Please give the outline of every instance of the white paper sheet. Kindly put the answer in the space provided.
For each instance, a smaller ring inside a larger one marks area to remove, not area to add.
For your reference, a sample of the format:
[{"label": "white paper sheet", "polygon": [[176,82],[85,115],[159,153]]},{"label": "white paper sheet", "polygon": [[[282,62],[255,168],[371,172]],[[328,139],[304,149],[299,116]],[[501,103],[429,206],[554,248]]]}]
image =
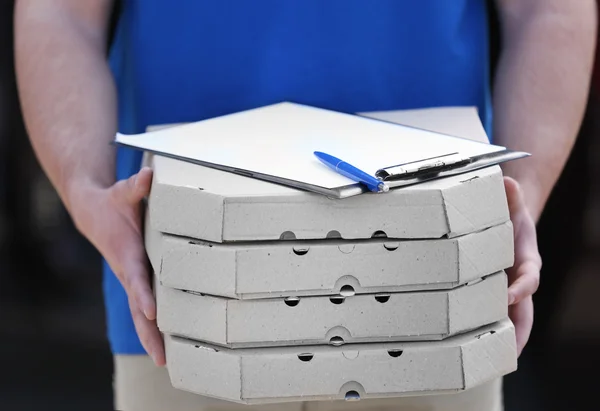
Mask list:
[{"label": "white paper sheet", "polygon": [[355,182],[334,172],[315,158],[313,151],[322,151],[335,156],[373,175],[378,169],[408,162],[456,152],[466,157],[504,150],[503,147],[365,117],[337,112],[286,102],[202,121],[136,135],[116,135],[117,143],[148,151],[213,165],[259,173],[328,189],[333,189],[355,184]]}]

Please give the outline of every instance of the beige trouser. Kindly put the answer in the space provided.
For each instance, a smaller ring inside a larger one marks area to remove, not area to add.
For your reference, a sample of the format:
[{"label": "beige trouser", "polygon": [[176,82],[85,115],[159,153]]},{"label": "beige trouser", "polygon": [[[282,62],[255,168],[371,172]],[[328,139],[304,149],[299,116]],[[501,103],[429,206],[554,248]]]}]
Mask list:
[{"label": "beige trouser", "polygon": [[115,375],[114,388],[116,409],[122,411],[269,411],[380,411],[503,411],[502,386],[502,379],[460,393],[433,396],[407,397],[398,399],[364,400],[353,402],[344,401],[291,403],[256,406],[247,406],[213,399],[196,395],[172,388],[166,369],[155,366],[148,356],[115,356]]}]

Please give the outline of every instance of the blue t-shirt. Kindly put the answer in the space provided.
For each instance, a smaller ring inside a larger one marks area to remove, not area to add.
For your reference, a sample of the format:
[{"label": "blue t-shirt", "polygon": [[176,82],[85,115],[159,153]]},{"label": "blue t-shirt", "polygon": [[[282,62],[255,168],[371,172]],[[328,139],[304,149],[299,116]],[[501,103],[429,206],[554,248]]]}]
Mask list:
[{"label": "blue t-shirt", "polygon": [[[491,113],[488,82],[488,31],[485,0],[259,0],[252,1],[153,0],[125,0],[110,57],[110,62],[118,89],[119,128],[122,133],[143,132],[148,125],[195,121],[283,101],[289,101],[348,112],[374,111],[442,106],[477,106],[486,130],[490,130]],[[131,354],[144,352],[135,331],[124,290],[115,276],[105,264],[104,283],[109,340],[114,353]],[[141,153],[120,148],[117,157],[117,177],[123,180],[140,169]]]}]

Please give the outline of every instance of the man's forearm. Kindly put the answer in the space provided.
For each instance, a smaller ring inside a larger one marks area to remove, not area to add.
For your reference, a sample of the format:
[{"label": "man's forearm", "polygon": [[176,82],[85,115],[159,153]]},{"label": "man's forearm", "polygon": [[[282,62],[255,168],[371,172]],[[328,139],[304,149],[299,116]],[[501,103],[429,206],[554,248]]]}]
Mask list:
[{"label": "man's forearm", "polygon": [[40,1],[36,0],[19,0],[16,5],[15,22],[15,46],[17,77],[24,117],[33,147],[42,166],[69,210],[72,198],[76,196],[74,187],[106,187],[114,181],[115,149],[108,145],[116,130],[116,102],[114,86],[105,56],[106,25],[109,9],[107,0],[75,3],[79,0]]},{"label": "man's forearm", "polygon": [[528,207],[537,221],[570,153],[580,126],[586,105],[595,47],[596,31],[596,7],[595,0],[566,1],[562,0],[524,0],[520,1],[498,0],[503,32],[503,45],[494,88],[494,138],[496,143],[514,149],[533,153],[532,157],[508,163],[503,166],[505,173],[519,181],[523,187]]}]

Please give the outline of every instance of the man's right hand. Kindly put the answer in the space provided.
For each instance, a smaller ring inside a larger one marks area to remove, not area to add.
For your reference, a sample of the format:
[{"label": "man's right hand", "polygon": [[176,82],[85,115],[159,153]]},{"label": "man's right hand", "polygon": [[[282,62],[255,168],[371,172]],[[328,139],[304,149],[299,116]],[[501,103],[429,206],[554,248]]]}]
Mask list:
[{"label": "man's right hand", "polygon": [[71,207],[77,227],[99,251],[106,260],[122,284],[128,296],[129,304],[136,330],[144,348],[158,366],[165,365],[164,345],[156,323],[156,305],[150,284],[149,265],[143,239],[142,220],[143,211],[142,200],[149,194],[152,180],[152,169],[144,168],[128,179],[119,181],[107,188],[77,187],[75,198],[72,198]]},{"label": "man's right hand", "polygon": [[144,169],[130,179],[113,184],[116,165],[116,151],[111,143],[117,130],[117,95],[113,77],[107,61],[109,26],[114,0],[55,0],[51,1],[19,0],[15,2],[15,59],[20,100],[29,137],[40,164],[60,196],[79,230],[103,255],[126,290],[134,322],[142,344],[158,365],[164,365],[165,359],[163,342],[156,325],[156,308],[149,280],[147,258],[142,236],[142,199],[149,193],[152,176],[151,169]]}]

